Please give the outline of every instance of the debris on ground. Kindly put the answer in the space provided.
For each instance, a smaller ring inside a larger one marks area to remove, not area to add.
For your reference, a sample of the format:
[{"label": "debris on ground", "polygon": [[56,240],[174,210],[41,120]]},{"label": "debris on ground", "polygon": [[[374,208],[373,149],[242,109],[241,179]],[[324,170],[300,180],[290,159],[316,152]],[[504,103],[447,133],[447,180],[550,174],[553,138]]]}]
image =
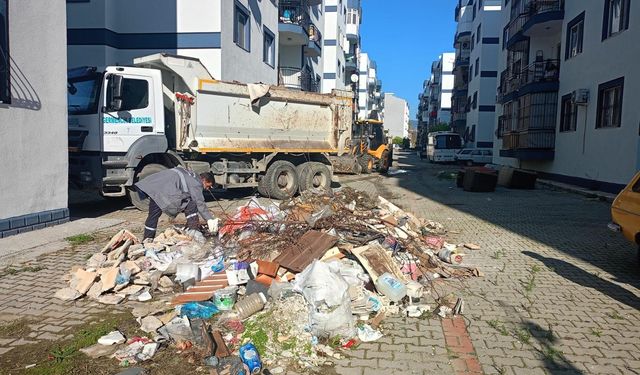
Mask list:
[{"label": "debris on ground", "polygon": [[88,298],[107,304],[123,304],[129,307],[147,336],[127,339],[118,331],[111,332],[83,351],[92,356],[110,356],[126,366],[146,361],[157,355],[176,353],[186,361],[222,373],[236,374],[262,368],[274,373],[290,369],[301,372],[320,372],[363,342],[376,341],[385,335],[384,319],[393,314],[417,319],[436,314],[444,318],[464,311],[464,301],[454,295],[441,296],[433,289],[448,282],[482,275],[477,268],[467,265],[462,249],[479,250],[480,246],[470,243],[455,245],[447,242],[447,231],[442,224],[414,216],[381,197],[371,197],[348,187],[324,191],[312,189],[279,204],[264,205],[254,198],[225,219],[217,236],[176,227],[168,228],[152,241],[141,242],[129,231],[121,230],[97,253],[89,258],[85,267],[75,267],[68,276],[69,286],[58,291],[55,296],[64,300]]}]

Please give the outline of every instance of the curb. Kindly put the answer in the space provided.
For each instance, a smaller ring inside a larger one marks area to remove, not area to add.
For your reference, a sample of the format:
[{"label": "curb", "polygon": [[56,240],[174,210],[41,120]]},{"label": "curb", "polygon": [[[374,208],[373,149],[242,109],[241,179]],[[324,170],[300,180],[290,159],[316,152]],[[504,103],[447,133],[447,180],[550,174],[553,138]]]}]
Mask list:
[{"label": "curb", "polygon": [[615,194],[607,193],[606,192],[590,190],[572,185],[542,179],[538,179],[537,182],[541,185],[555,189],[572,193],[577,194],[584,196],[588,198],[594,198],[611,203],[613,202],[616,196]]}]

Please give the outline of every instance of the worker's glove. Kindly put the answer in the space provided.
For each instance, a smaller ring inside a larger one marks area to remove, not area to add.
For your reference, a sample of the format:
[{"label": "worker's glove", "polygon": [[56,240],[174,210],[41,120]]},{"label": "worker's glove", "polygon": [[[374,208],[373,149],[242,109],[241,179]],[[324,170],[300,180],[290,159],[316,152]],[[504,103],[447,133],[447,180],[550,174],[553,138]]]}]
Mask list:
[{"label": "worker's glove", "polygon": [[207,221],[208,228],[210,233],[213,234],[217,234],[217,233],[219,229],[219,219],[217,218],[213,219],[211,219]]}]

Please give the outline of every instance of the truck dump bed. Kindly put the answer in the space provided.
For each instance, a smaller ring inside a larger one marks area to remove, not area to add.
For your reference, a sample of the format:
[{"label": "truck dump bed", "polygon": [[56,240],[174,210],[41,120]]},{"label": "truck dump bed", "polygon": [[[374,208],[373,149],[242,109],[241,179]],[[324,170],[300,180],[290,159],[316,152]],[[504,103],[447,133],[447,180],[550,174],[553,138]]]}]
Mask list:
[{"label": "truck dump bed", "polygon": [[[197,151],[205,153],[240,152],[245,153],[264,153],[279,152],[302,153],[336,153],[340,155],[348,151],[352,128],[352,92],[334,90],[333,94],[321,94],[289,89],[277,86],[270,86],[268,92],[252,105],[249,93],[249,85],[214,80],[201,72],[206,72],[199,61],[190,58],[180,62],[180,57],[160,54],[137,59],[136,64],[161,69],[166,92],[168,87],[181,87],[196,99],[191,108],[189,142],[175,142],[186,146],[197,144]],[[175,102],[176,136],[180,138],[182,122],[180,103]],[[181,81],[185,85],[175,85]]]}]

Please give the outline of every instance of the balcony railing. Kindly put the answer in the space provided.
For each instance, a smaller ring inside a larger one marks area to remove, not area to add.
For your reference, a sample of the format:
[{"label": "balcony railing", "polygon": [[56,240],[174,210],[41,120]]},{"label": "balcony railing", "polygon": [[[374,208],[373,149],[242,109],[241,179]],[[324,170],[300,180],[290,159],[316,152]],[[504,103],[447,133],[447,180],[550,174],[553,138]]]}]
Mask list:
[{"label": "balcony railing", "polygon": [[293,24],[301,26],[306,30],[308,30],[311,23],[307,2],[303,0],[281,0],[279,4],[279,22],[286,24]]},{"label": "balcony railing", "polygon": [[534,62],[519,71],[511,73],[509,69],[504,70],[500,75],[500,84],[498,88],[498,101],[503,102],[504,97],[517,91],[528,85],[536,83],[557,83],[559,80],[559,71],[560,61],[556,59],[548,59]]},{"label": "balcony railing", "polygon": [[523,31],[524,26],[533,18],[538,15],[544,13],[564,10],[564,0],[531,0],[520,13],[513,17],[505,29],[504,38],[507,44],[510,44],[511,39],[519,33]]},{"label": "balcony railing", "polygon": [[319,84],[311,72],[299,68],[289,67],[280,67],[278,77],[278,85],[289,88],[312,92],[318,92]]},{"label": "balcony railing", "polygon": [[555,148],[555,129],[527,129],[529,130],[517,131],[512,131],[502,134],[502,150],[551,150]]}]

